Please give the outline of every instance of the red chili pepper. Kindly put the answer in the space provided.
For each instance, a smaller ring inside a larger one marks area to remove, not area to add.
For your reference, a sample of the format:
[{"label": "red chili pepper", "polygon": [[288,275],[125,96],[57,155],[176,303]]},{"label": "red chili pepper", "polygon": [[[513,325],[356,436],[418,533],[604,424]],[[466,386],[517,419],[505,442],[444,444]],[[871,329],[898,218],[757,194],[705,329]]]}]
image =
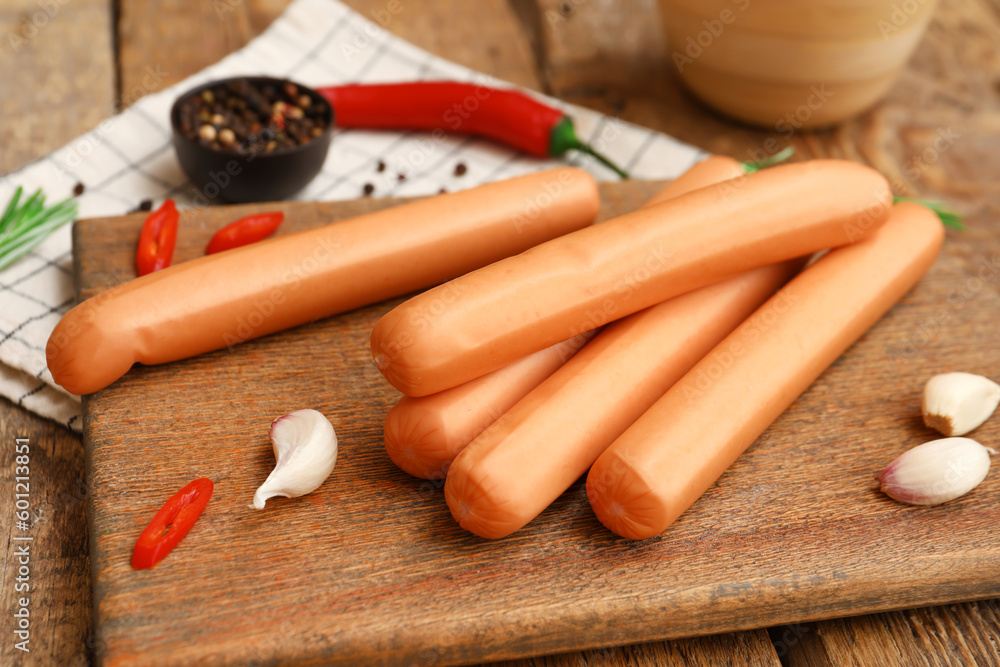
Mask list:
[{"label": "red chili pepper", "polygon": [[170,265],[175,247],[179,218],[179,214],[172,199],[166,199],[161,206],[147,217],[142,228],[136,254],[136,269],[139,276],[145,275],[165,268]]},{"label": "red chili pepper", "polygon": [[206,478],[199,478],[190,483],[178,492],[165,503],[136,541],[131,560],[132,567],[136,569],[150,568],[166,556],[185,536],[197,520],[211,497],[214,486],[212,481]]},{"label": "red chili pepper", "polygon": [[355,84],[317,89],[333,105],[336,124],[341,127],[442,131],[487,137],[536,156],[561,156],[571,149],[589,154],[624,178],[629,178],[627,173],[577,137],[572,120],[561,111],[550,107],[518,91],[497,89],[471,84],[452,82],[415,82],[409,83],[363,85]]},{"label": "red chili pepper", "polygon": [[268,212],[244,217],[229,224],[217,231],[213,236],[206,248],[206,254],[211,254],[238,247],[259,241],[274,233],[284,219],[284,212]]}]

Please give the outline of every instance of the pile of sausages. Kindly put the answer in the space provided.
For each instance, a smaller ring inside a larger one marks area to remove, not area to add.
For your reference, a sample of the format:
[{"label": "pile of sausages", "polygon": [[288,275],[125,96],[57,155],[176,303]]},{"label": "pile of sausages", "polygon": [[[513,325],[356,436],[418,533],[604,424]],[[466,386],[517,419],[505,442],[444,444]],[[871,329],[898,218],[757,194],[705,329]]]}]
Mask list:
[{"label": "pile of sausages", "polygon": [[587,495],[600,522],[619,535],[640,540],[663,532],[835,360],[917,282],[936,259],[945,233],[934,211],[917,204],[895,204],[886,179],[870,168],[846,161],[816,160],[774,167],[748,174],[736,160],[717,156],[696,165],[637,211],[594,226],[600,202],[594,179],[579,169],[561,168],[447,194],[178,264],[127,283],[80,304],[59,321],[46,350],[54,380],[73,393],[93,393],[125,374],[133,363],[156,364],[181,359],[434,285],[383,316],[371,334],[372,356],[386,379],[406,395],[389,413],[385,426],[386,451],[402,469],[419,477],[445,479],[445,500],[460,526],[487,538],[502,538],[527,524],[587,471]]}]

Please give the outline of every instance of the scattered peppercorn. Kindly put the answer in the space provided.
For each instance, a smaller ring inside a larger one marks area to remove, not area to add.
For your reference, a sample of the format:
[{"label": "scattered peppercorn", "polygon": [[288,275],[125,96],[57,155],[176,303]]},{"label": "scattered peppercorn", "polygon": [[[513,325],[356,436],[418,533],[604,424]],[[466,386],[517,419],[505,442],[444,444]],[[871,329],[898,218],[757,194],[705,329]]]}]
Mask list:
[{"label": "scattered peppercorn", "polygon": [[454,173],[455,177],[460,177],[466,174],[468,170],[466,165],[464,163],[460,162],[455,166]]},{"label": "scattered peppercorn", "polygon": [[74,196],[79,196],[83,194],[85,190],[85,185],[81,182],[77,182],[73,188],[72,192]]},{"label": "scattered peppercorn", "polygon": [[152,210],[153,201],[149,199],[143,199],[137,207],[129,211],[129,213],[147,212]]},{"label": "scattered peppercorn", "polygon": [[403,173],[398,173],[397,176],[397,180],[400,181],[405,181],[406,179],[406,175]]},{"label": "scattered peppercorn", "polygon": [[447,192],[446,188],[442,187],[441,187],[438,194],[443,194],[447,193]]},{"label": "scattered peppercorn", "polygon": [[363,187],[363,192],[364,196],[370,196],[374,191],[374,185],[371,183],[365,183]]},{"label": "scattered peppercorn", "polygon": [[383,173],[386,168],[386,164],[383,160],[379,160],[377,164],[376,171],[376,172],[381,173],[382,171]]}]

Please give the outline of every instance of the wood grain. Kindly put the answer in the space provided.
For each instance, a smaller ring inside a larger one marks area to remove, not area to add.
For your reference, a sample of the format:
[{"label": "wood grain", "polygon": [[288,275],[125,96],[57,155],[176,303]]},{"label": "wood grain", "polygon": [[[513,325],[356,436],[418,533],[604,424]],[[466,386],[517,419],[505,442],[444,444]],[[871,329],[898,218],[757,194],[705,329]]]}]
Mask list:
[{"label": "wood grain", "polygon": [[[0,174],[4,174],[62,145],[96,125],[113,111],[115,95],[111,26],[107,3],[100,0],[82,0],[69,3],[55,3],[47,10],[32,0],[16,0],[0,5],[0,70],[3,74],[4,93],[0,98],[0,111],[6,121],[0,125]],[[74,108],[73,114],[62,110]]]},{"label": "wood grain", "polygon": [[659,19],[657,0],[537,0],[536,9],[543,53],[542,70],[547,90],[560,97],[571,95],[585,96],[609,87],[630,90],[641,90],[661,71],[666,55]]},{"label": "wood grain", "polygon": [[[189,2],[174,0],[120,0],[118,25],[120,86],[122,95],[131,103],[143,95],[176,83],[197,72],[243,46],[253,35],[246,6],[242,0],[218,0],[214,2]],[[157,73],[156,82],[150,86],[150,71]]]},{"label": "wood grain", "polygon": [[396,13],[387,12],[387,0],[345,0],[346,5],[396,35],[426,50],[501,80],[537,89],[540,84],[537,67],[532,55],[531,45],[507,0],[440,0],[430,3],[402,2],[395,4],[402,10]]},{"label": "wood grain", "polygon": [[[80,438],[60,426],[34,415],[5,399],[0,399],[0,433],[5,453],[0,479],[3,497],[0,501],[0,534],[7,536],[0,558],[0,606],[9,613],[2,625],[6,640],[0,643],[0,664],[87,665],[92,646],[91,601],[85,510],[86,489],[83,473],[83,450]],[[0,5],[0,78],[5,92],[0,96],[0,112],[6,120],[0,127],[0,176],[60,146],[88,130],[113,111],[115,98],[111,22],[106,1],[82,0],[45,6],[29,0],[17,0]],[[29,497],[32,528],[24,532],[15,526],[14,447],[16,438],[28,438],[30,446]],[[31,601],[29,654],[15,648],[13,612],[26,593]],[[12,540],[14,536],[30,536],[29,582],[17,581],[20,556],[16,549],[27,542]],[[27,582],[31,590],[18,592],[14,586]]]},{"label": "wood grain", "polygon": [[291,0],[246,0],[245,5],[247,9],[251,28],[254,34],[260,34],[272,23],[291,2]]},{"label": "wood grain", "polygon": [[[123,87],[141,79],[150,63],[171,64],[164,85],[168,85],[217,61],[266,28],[288,4],[290,0],[220,0],[202,3],[126,0],[121,3],[121,64]],[[473,3],[462,0],[440,0],[430,3],[395,2],[390,11],[387,0],[345,0],[344,4],[390,32],[427,50],[502,80],[533,88],[539,88],[538,72],[527,37],[506,0],[483,0]],[[483,26],[490,26],[484,34]]]},{"label": "wood grain", "polygon": [[[389,464],[381,443],[381,421],[397,397],[371,364],[366,339],[375,319],[400,300],[379,304],[220,352],[161,367],[138,367],[116,384],[86,399],[85,414],[97,636],[108,648],[108,665],[137,658],[152,664],[217,658],[322,661],[356,664],[414,661],[449,664],[696,635],[905,607],[996,596],[1000,585],[991,572],[1000,562],[1000,547],[991,542],[992,504],[1000,500],[1000,478],[990,478],[964,499],[934,509],[904,507],[877,493],[871,477],[904,448],[929,437],[918,418],[922,380],[944,367],[961,366],[1000,376],[1000,351],[971,344],[992,336],[1000,293],[990,281],[948,313],[966,334],[962,339],[921,341],[913,335],[940,316],[949,295],[979,270],[965,260],[970,249],[1000,263],[1000,254],[956,235],[928,277],[796,402],[682,519],[660,537],[637,543],[619,539],[599,527],[578,484],[528,527],[506,540],[488,543],[456,528],[434,483],[412,479]],[[332,480],[308,499],[277,504],[260,514],[247,511],[245,502],[273,464],[265,433],[271,418],[308,405],[330,415],[342,439],[342,456]],[[135,573],[126,560],[134,537],[164,497],[201,474],[216,479],[218,497],[183,547],[151,572]],[[76,229],[78,282],[85,297],[127,277],[139,216],[81,222]],[[254,207],[195,211],[185,217],[178,259],[199,255],[212,229]],[[336,204],[283,204],[293,229],[391,204],[366,200]],[[635,207],[654,186],[636,182],[603,186],[608,213]],[[986,443],[1000,435],[1000,423],[987,423],[978,434]],[[191,640],[182,645],[171,639],[180,632]]]},{"label": "wood grain", "polygon": [[721,665],[738,665],[742,667],[778,667],[781,663],[765,632],[751,631],[684,639],[601,649],[496,663],[492,663],[489,667],[661,667],[667,665],[673,667],[717,667]]},{"label": "wood grain", "polygon": [[[5,453],[0,475],[4,511],[0,513],[0,534],[5,536],[0,565],[0,596],[9,619],[3,623],[7,640],[0,644],[0,664],[87,664],[89,649],[94,646],[91,630],[91,598],[85,508],[88,492],[83,473],[84,453],[79,439],[61,426],[40,418],[0,398],[0,433]],[[15,442],[17,438],[29,439],[27,495],[30,529],[24,530],[15,524],[15,492],[24,492],[24,488],[15,489]],[[15,647],[13,612],[19,607],[18,599],[29,598],[30,627],[26,654]],[[22,564],[30,569],[26,575],[18,570]],[[24,583],[30,587],[19,591],[15,587]],[[14,540],[14,536],[33,538],[29,540]],[[29,553],[21,551],[26,545]]]},{"label": "wood grain", "polygon": [[997,639],[1000,634],[1000,603],[994,600],[896,612],[798,626],[789,636],[796,638],[787,646],[775,641],[780,655],[787,655],[788,664],[797,667],[810,667],[814,665],[839,665],[863,667],[891,667],[897,665],[918,665],[957,667],[1000,664],[1000,649]]}]

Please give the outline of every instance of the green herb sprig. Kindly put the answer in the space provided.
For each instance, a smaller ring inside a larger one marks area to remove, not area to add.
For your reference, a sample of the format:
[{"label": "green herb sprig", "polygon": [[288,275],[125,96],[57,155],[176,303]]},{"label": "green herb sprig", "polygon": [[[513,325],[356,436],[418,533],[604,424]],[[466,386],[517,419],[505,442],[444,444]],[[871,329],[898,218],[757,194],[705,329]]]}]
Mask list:
[{"label": "green herb sprig", "polygon": [[783,163],[791,157],[795,151],[795,147],[789,146],[777,153],[761,160],[740,163],[745,173],[752,173],[768,167]]},{"label": "green herb sprig", "polygon": [[29,252],[47,238],[52,232],[75,219],[78,211],[77,202],[70,197],[49,207],[45,207],[45,196],[40,188],[22,203],[23,187],[18,187],[0,218],[0,270],[5,268]]},{"label": "green herb sprig", "polygon": [[915,198],[897,196],[893,198],[893,203],[908,202],[919,204],[928,208],[934,212],[945,226],[960,230],[964,230],[961,214],[953,211],[947,208],[945,202],[932,201]]}]

